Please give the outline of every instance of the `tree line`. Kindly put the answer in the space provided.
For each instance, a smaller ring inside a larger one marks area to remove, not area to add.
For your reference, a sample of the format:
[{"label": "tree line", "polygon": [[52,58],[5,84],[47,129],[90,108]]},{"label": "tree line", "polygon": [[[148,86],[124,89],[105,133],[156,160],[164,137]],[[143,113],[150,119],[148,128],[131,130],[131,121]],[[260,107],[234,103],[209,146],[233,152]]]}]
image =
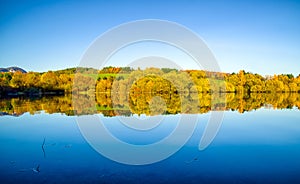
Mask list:
[{"label": "tree line", "polygon": [[237,73],[210,72],[201,70],[179,70],[165,68],[161,69],[155,68],[150,68],[143,70],[139,69],[135,70],[129,67],[106,67],[100,70],[89,68],[84,68],[72,68],[63,70],[43,72],[30,72],[26,73],[16,72],[15,73],[5,72],[0,73],[0,93],[1,97],[13,94],[15,95],[20,94],[30,95],[50,93],[56,94],[85,93],[93,94],[102,93],[119,93],[121,98],[125,98],[129,92],[133,98],[141,93],[175,93],[173,94],[183,93],[186,95],[193,95],[196,93],[239,93],[243,94],[256,93],[270,93],[287,92],[300,93],[300,74],[296,78],[291,74],[283,74],[265,77],[258,74],[249,73],[242,70]]},{"label": "tree line", "polygon": [[176,93],[181,92],[189,94],[196,93],[252,93],[266,93],[287,92],[300,93],[300,74],[296,78],[291,74],[283,74],[265,77],[258,74],[249,73],[242,70],[237,73],[231,73],[231,74],[219,72],[211,72],[200,70],[185,70],[181,71],[173,70],[165,70],[154,68],[149,68],[145,70],[135,70],[128,73],[127,77],[121,77],[117,75],[104,78],[98,78],[96,85],[96,92],[117,93],[129,92],[138,93],[162,93],[166,92],[171,93]]}]

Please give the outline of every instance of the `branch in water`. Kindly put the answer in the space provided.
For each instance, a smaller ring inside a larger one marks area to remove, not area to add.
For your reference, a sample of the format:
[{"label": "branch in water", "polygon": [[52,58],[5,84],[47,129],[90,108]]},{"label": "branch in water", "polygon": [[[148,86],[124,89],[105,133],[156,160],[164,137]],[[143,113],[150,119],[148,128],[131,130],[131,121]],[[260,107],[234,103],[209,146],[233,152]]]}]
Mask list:
[{"label": "branch in water", "polygon": [[42,149],[44,156],[45,159],[46,157],[46,155],[44,147],[45,143],[45,137],[42,144]]}]

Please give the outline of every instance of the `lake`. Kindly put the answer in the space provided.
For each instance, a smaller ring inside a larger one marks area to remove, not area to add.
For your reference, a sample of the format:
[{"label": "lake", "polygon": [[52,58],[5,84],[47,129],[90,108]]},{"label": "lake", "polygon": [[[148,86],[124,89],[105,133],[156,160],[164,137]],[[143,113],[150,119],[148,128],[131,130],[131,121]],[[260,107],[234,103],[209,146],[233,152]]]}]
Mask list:
[{"label": "lake", "polygon": [[[126,105],[119,104],[111,105],[106,97],[86,99],[94,101],[94,109],[84,106],[85,98],[80,98],[79,108],[74,114],[74,104],[71,97],[65,96],[1,99],[0,133],[1,150],[0,165],[0,183],[168,183],[300,183],[300,117],[299,112],[300,94],[284,94],[252,94],[248,97],[228,94],[226,102],[211,104],[204,99],[212,99],[205,95],[201,100],[202,105],[196,107],[188,106],[184,112],[172,112],[167,104],[161,104],[168,108],[160,108],[161,103],[149,109],[145,108],[143,102]],[[154,144],[167,137],[175,136],[174,141],[161,142],[155,150],[149,151],[140,156],[133,152],[123,150],[122,146],[101,134],[89,134],[94,126],[102,126],[115,138],[128,145],[140,146]],[[213,114],[222,112],[222,118],[220,127],[216,128],[215,136],[204,149],[199,149],[200,141],[206,131],[209,121]],[[161,161],[144,163],[143,161],[170,150]],[[180,124],[186,124],[180,132],[175,134]],[[123,164],[125,158],[133,162]],[[186,141],[181,141],[181,137],[185,137]],[[112,152],[104,152],[111,148]],[[93,124],[95,117],[97,122]]]}]

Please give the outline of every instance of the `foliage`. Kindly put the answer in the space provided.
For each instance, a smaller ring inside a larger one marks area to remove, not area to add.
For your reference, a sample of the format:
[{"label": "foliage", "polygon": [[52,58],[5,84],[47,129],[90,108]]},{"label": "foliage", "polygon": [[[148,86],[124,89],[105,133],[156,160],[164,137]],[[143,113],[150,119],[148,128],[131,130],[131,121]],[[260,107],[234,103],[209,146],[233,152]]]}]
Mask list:
[{"label": "foliage", "polygon": [[253,74],[242,70],[237,73],[227,74],[229,73],[202,71],[204,70],[180,70],[164,68],[163,69],[153,68],[148,68],[144,70],[134,70],[129,67],[111,67],[106,67],[101,70],[97,70],[92,68],[85,68],[81,67],[55,71],[50,71],[42,73],[32,72],[27,73],[15,72],[16,73],[4,72],[0,73],[0,87],[1,91],[0,95],[3,96],[13,93],[37,94],[49,92],[78,93],[97,93],[113,93],[118,93],[118,98],[124,100],[127,94],[134,92],[135,96],[140,93],[181,93],[185,95],[197,96],[198,93],[236,93],[240,94],[263,93],[300,92],[300,74],[296,78],[291,74],[287,74],[275,75],[271,77],[263,77],[258,74]]}]

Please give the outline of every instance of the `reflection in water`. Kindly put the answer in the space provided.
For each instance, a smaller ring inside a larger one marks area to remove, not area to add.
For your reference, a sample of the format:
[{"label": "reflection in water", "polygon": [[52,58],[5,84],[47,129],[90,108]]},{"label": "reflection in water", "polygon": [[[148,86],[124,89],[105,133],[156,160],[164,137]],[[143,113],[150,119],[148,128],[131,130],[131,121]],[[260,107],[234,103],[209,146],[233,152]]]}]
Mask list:
[{"label": "reflection in water", "polygon": [[[250,113],[239,114],[226,111],[223,122],[222,127],[213,143],[204,151],[198,151],[198,144],[209,118],[209,114],[201,115],[193,135],[184,147],[171,157],[161,162],[143,166],[135,166],[120,164],[100,155],[89,146],[80,131],[74,117],[58,114],[47,114],[43,112],[32,117],[27,113],[18,118],[7,116],[0,117],[0,140],[1,144],[0,171],[0,183],[137,183],[196,183],[295,183],[299,183],[300,156],[300,139],[299,112],[295,107],[293,110],[267,110],[263,109]],[[176,119],[179,115],[165,116],[166,122],[151,131],[134,131],[124,126],[119,121],[120,117],[103,117],[106,128],[119,140],[136,145],[146,145],[164,139],[176,126]],[[51,98],[38,99],[45,104],[47,99],[51,101]],[[41,148],[43,144],[46,152],[46,159]],[[164,146],[173,146],[172,143]],[[126,119],[131,117],[121,117]],[[103,138],[103,143],[107,142]],[[125,153],[117,151],[121,154]]]},{"label": "reflection in water", "polygon": [[18,116],[28,112],[33,115],[42,111],[50,114],[55,113],[62,113],[69,116],[78,115],[95,114],[100,113],[106,116],[129,116],[133,114],[157,115],[160,114],[188,114],[207,113],[210,111],[237,111],[241,113],[261,108],[288,109],[295,107],[300,108],[300,93],[254,93],[246,94],[224,93],[211,94],[211,93],[188,94],[166,93],[164,92],[155,94],[151,93],[138,93],[131,92],[127,96],[123,96],[112,93],[98,93],[94,96],[83,95],[63,96],[45,96],[41,98],[37,98],[33,99],[29,98],[21,98],[1,99],[0,104],[0,115],[11,115]]}]

